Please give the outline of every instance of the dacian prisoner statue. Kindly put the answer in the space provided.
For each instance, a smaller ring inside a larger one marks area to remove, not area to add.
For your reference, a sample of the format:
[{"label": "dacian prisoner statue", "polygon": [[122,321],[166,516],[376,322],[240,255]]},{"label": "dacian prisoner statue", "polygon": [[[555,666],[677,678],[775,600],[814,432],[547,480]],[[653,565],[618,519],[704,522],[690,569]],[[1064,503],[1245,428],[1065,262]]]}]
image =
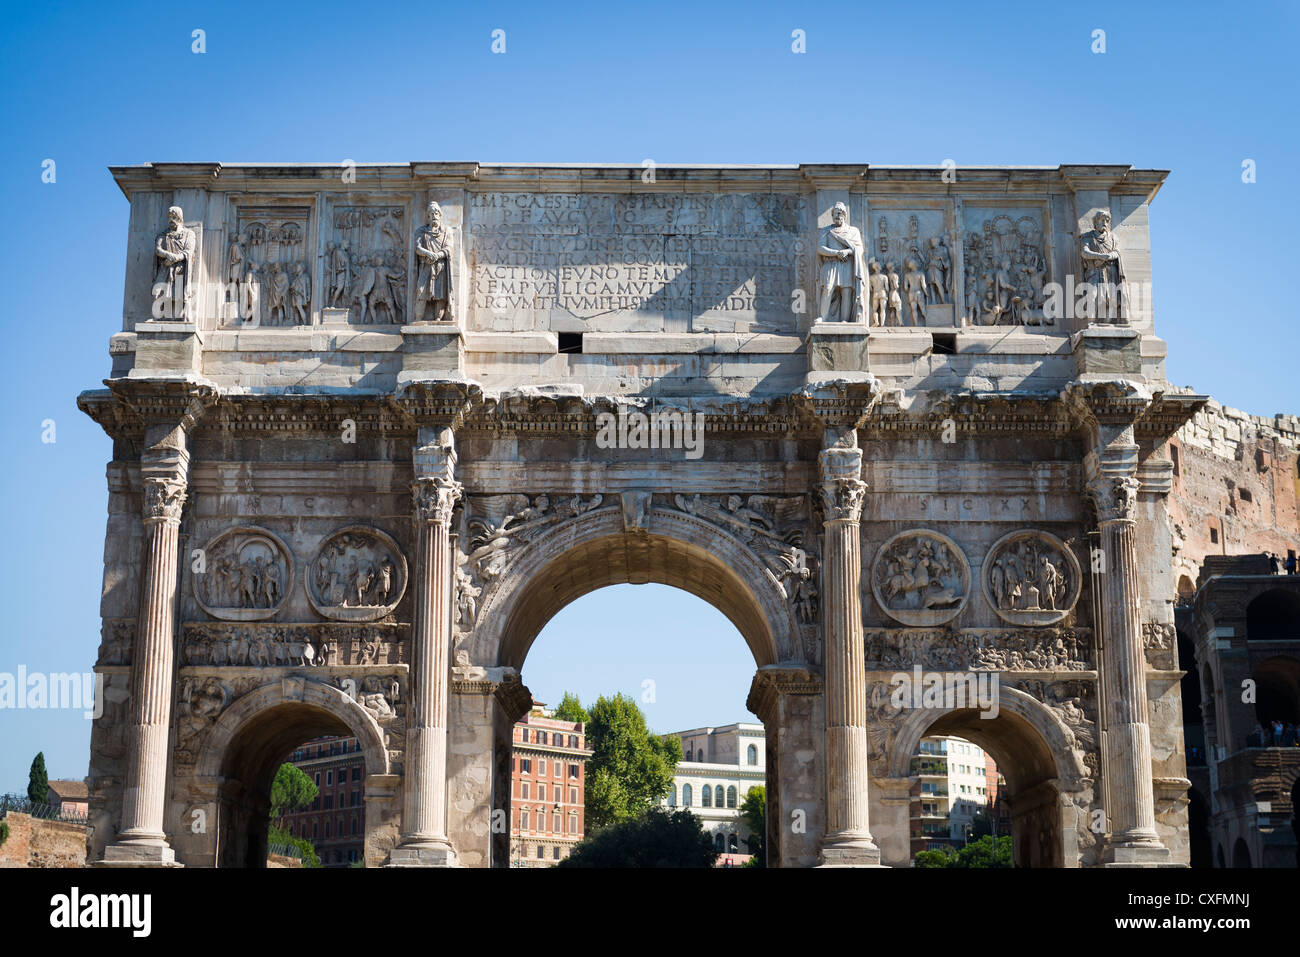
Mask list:
[{"label": "dacian prisoner statue", "polygon": [[820,321],[829,321],[836,310],[840,322],[863,322],[866,277],[864,243],[859,229],[848,224],[848,207],[839,201],[831,210],[833,224],[822,231],[818,252],[821,265],[821,278],[819,312]]}]

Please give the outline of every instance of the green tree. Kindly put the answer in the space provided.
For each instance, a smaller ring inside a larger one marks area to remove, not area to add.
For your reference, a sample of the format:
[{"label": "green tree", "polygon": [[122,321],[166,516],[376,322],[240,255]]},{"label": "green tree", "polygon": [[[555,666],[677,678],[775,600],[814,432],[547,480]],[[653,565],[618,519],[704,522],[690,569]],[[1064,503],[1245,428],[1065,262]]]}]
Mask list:
[{"label": "green tree", "polygon": [[582,705],[577,695],[567,691],[563,695],[559,705],[554,711],[555,717],[560,720],[587,723],[590,719],[588,712]]},{"label": "green tree", "polygon": [[972,827],[970,837],[975,838],[993,834],[993,822],[987,810],[980,810],[972,817]]},{"label": "green tree", "polygon": [[33,761],[29,773],[29,781],[27,789],[27,795],[30,802],[41,804],[48,804],[48,779],[43,752],[38,752]]},{"label": "green tree", "polygon": [[292,764],[284,763],[278,769],[271,787],[271,817],[277,826],[283,827],[283,819],[286,814],[306,808],[316,800],[319,792],[317,787],[309,776]]},{"label": "green tree", "polygon": [[643,713],[630,697],[620,694],[610,698],[601,696],[591,708],[586,728],[587,742],[593,753],[587,764],[586,791],[586,825],[593,830],[639,817],[652,808],[670,791],[676,766],[682,757],[681,741],[674,737],[661,738],[648,731]]},{"label": "green tree", "polygon": [[739,808],[741,820],[752,834],[746,840],[749,852],[753,856],[746,866],[759,867],[766,867],[766,815],[765,788],[761,786],[752,786],[747,792]]},{"label": "green tree", "polygon": [[268,831],[268,845],[281,845],[298,848],[302,852],[303,868],[321,868],[322,866],[314,846],[306,839],[293,836],[286,830],[272,824]]},{"label": "green tree", "polygon": [[912,866],[918,868],[945,868],[954,866],[956,855],[954,849],[947,845],[941,845],[938,849],[919,851],[913,859]]},{"label": "green tree", "polygon": [[9,836],[9,825],[7,821],[0,820],[0,845],[3,845],[7,840]]},{"label": "green tree", "polygon": [[997,837],[986,835],[970,843],[958,851],[955,859],[951,866],[958,868],[1012,868],[1012,840],[1011,836]]},{"label": "green tree", "polygon": [[581,868],[704,868],[713,866],[718,858],[711,839],[698,817],[686,810],[671,812],[656,806],[640,816],[611,825],[578,843],[569,857],[559,862],[558,867]]}]

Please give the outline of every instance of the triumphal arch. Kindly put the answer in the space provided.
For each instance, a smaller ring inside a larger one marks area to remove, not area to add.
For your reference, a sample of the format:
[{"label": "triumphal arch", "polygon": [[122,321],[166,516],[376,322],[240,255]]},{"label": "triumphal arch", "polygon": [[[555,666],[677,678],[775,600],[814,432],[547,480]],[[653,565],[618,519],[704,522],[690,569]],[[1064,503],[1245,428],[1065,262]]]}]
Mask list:
[{"label": "triumphal arch", "polygon": [[1017,863],[1024,866],[1177,865],[1187,862],[1185,774],[1173,622],[1166,441],[1202,400],[1168,390],[1152,313],[1147,211],[1165,173],[1119,166],[935,169],[832,165],[649,168],[418,163],[365,166],[154,164],[112,170],[131,205],[122,327],[110,337],[111,376],[78,402],[113,438],[99,659],[107,704],[92,737],[90,860],[106,866],[253,866],[265,860],[269,781],[292,748],[321,733],[356,737],[366,760],[364,851],[368,866],[507,865],[511,725],[531,704],[521,673],[538,631],[566,602],[611,583],[665,582],[712,602],[738,627],[755,661],[748,706],[767,728],[768,851],[774,866],[908,865],[918,740],[928,734],[958,733],[991,751],[1005,777]]}]

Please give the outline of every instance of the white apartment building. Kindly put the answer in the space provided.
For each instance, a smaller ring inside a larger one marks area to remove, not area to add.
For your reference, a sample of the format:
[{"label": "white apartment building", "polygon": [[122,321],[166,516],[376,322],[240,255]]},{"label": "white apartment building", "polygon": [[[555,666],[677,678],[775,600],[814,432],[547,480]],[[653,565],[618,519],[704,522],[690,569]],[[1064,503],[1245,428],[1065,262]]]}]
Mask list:
[{"label": "white apartment building", "polygon": [[718,852],[748,854],[747,838],[753,836],[741,820],[739,808],[750,787],[765,787],[765,734],[762,724],[741,722],[722,727],[700,728],[674,733],[682,741],[683,759],[676,769],[672,790],[662,805],[671,808],[687,808],[702,820],[704,827],[713,837]]},{"label": "white apartment building", "polygon": [[[983,749],[965,739],[949,736],[927,736],[920,741],[912,762],[912,771],[919,783],[919,793],[913,796],[911,814],[912,853],[926,849],[934,843],[964,844],[977,813],[988,808],[996,789],[995,766]],[[994,773],[994,780],[989,780],[989,773]]]}]

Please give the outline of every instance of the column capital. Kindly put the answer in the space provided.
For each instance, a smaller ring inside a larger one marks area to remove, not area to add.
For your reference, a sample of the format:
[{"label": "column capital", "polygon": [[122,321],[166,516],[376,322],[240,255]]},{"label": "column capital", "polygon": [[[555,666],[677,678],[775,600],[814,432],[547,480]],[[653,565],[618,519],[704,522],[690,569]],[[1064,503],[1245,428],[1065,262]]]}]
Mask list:
[{"label": "column capital", "polygon": [[859,522],[866,486],[861,480],[862,452],[858,446],[856,428],[834,430],[828,428],[824,436],[824,449],[819,453],[820,487],[826,520]]},{"label": "column capital", "polygon": [[459,482],[443,478],[421,478],[412,483],[412,495],[417,518],[424,523],[450,524],[452,513],[463,492],[463,486]]},{"label": "column capital", "polygon": [[1115,522],[1135,523],[1136,519],[1137,496],[1141,484],[1137,478],[1129,474],[1103,474],[1086,483],[1086,494],[1093,503],[1097,511],[1099,526]]},{"label": "column capital", "polygon": [[183,478],[176,476],[152,476],[144,478],[143,491],[143,517],[146,524],[160,523],[164,522],[179,525],[187,495],[187,484]]}]

